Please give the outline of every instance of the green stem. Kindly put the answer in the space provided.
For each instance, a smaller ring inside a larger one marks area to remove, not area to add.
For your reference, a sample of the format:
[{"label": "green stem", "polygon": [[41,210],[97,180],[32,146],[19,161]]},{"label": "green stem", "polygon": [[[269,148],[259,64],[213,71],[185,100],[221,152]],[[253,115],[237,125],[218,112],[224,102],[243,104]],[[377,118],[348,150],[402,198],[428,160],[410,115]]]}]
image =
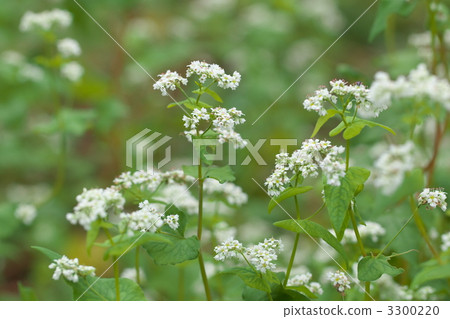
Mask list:
[{"label": "green stem", "polygon": [[210,301],[212,300],[211,294],[204,264],[201,248],[202,229],[203,209],[203,187],[202,166],[201,156],[198,167],[198,182],[199,186],[198,205],[198,221],[197,236],[200,242],[200,247],[198,256],[200,269],[203,283],[207,300]]},{"label": "green stem", "polygon": [[370,293],[370,292],[371,286],[370,288],[371,282],[367,281],[365,283],[365,301],[369,301],[372,300]]},{"label": "green stem", "polygon": [[350,150],[350,141],[348,140],[346,140],[346,163],[345,161],[346,167],[346,171],[348,170],[349,166]]},{"label": "green stem", "polygon": [[178,269],[178,275],[179,273],[178,282],[178,299],[179,301],[183,301],[184,299],[184,292],[185,274],[185,270],[183,266],[179,266]]},{"label": "green stem", "polygon": [[432,244],[423,221],[418,211],[418,207],[417,206],[414,210],[415,204],[414,200],[412,196],[410,196],[410,204],[412,211],[413,209],[413,214],[414,220],[419,231],[422,237],[425,241],[429,249],[432,254],[441,265],[442,261],[438,253]]},{"label": "green stem", "polygon": [[[120,290],[119,271],[119,266],[116,257],[113,257],[113,266],[115,282],[116,297],[116,301],[120,301]],[[108,229],[107,228],[103,228],[105,233],[109,240],[112,247],[115,244],[111,235]]]},{"label": "green stem", "polygon": [[[377,255],[375,258],[376,259],[383,254],[386,250],[392,243],[400,234],[409,223],[412,219],[414,215],[411,215],[409,219],[407,221],[402,227],[396,234],[386,245]],[[417,206],[416,209],[417,211]]]},{"label": "green stem", "polygon": [[139,258],[140,246],[138,246],[136,247],[135,258],[135,263],[136,277],[136,281],[139,286],[140,284],[140,265]]},{"label": "green stem", "polygon": [[320,213],[325,206],[326,205],[325,202],[323,202],[319,209],[310,216],[304,220],[309,220],[311,219],[319,213]]},{"label": "green stem", "polygon": [[362,255],[363,255],[364,258],[366,255],[365,249],[358,229],[356,219],[353,210],[354,209],[350,207],[348,211],[349,213],[352,224],[357,241],[359,247]]}]

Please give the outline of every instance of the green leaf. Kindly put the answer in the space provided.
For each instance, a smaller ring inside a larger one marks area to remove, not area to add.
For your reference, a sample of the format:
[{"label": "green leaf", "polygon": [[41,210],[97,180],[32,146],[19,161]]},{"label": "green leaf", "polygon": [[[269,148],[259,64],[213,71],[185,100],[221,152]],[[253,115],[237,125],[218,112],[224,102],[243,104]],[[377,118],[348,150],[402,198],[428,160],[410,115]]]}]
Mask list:
[{"label": "green leaf", "polygon": [[187,100],[185,100],[178,102],[171,103],[167,105],[167,108],[171,108],[176,106],[179,105],[179,106],[184,105],[184,104],[189,102],[189,100],[185,99]]},{"label": "green leaf", "polygon": [[29,287],[23,286],[21,282],[18,282],[18,288],[21,300],[22,301],[36,301],[38,300],[36,295],[33,290]]},{"label": "green leaf", "polygon": [[296,195],[307,192],[313,189],[314,188],[309,186],[306,186],[302,187],[296,187],[294,188],[290,187],[284,190],[279,196],[272,198],[271,199],[268,205],[268,209],[269,215],[273,209],[280,203],[285,200]]},{"label": "green leaf", "polygon": [[351,139],[356,136],[359,135],[362,130],[366,125],[364,122],[355,120],[345,129],[343,134],[343,138],[347,140]]},{"label": "green leaf", "polygon": [[376,122],[363,119],[359,119],[356,121],[361,122],[362,122],[366,125],[370,127],[374,127],[377,126],[382,128],[390,132],[391,134],[396,135],[395,131],[389,127]]},{"label": "green leaf", "polygon": [[[67,284],[73,288],[73,299],[83,301],[116,301],[115,278],[101,278],[89,276],[81,279],[76,283],[66,281]],[[142,290],[136,282],[126,278],[119,278],[120,292],[120,301],[145,301],[146,299]]]},{"label": "green leaf", "polygon": [[341,112],[335,109],[328,109],[326,115],[319,117],[319,118],[316,123],[314,130],[311,136],[312,139],[318,132],[323,125],[331,118],[335,115],[340,113]]},{"label": "green leaf", "polygon": [[345,129],[345,124],[343,121],[339,123],[334,129],[329,132],[329,136],[332,137],[337,135]]},{"label": "green leaf", "polygon": [[307,287],[303,286],[287,286],[286,289],[289,290],[293,290],[297,291],[301,293],[309,298],[314,299],[318,298],[315,294],[310,291]]},{"label": "green leaf", "polygon": [[429,281],[434,280],[441,279],[450,278],[450,263],[446,263],[448,264],[430,266],[425,268],[418,273],[414,278],[410,286],[414,289]]},{"label": "green leaf", "polygon": [[209,94],[212,97],[217,101],[221,103],[223,103],[223,101],[221,97],[214,91],[208,88],[206,90],[205,88],[205,93]]},{"label": "green leaf", "polygon": [[367,180],[370,174],[370,171],[366,169],[357,167],[350,167],[346,173],[345,177],[341,178],[341,185],[339,186],[325,185],[324,189],[325,193],[326,203],[331,223],[336,233],[338,239],[341,240],[343,234],[342,230],[350,203],[359,187],[362,184]]},{"label": "green leaf", "polygon": [[143,245],[144,248],[147,252],[154,260],[155,263],[159,265],[177,264],[188,260],[192,260],[197,258],[199,253],[200,243],[196,236],[194,236],[187,238],[179,238],[172,235],[167,235],[161,234],[170,242],[148,242]]},{"label": "green leaf", "polygon": [[234,173],[228,164],[227,166],[219,167],[208,167],[204,175],[205,178],[212,178],[217,180],[221,183],[229,182],[233,182],[235,179]]},{"label": "green leaf", "polygon": [[193,102],[191,98],[191,100],[187,100],[183,101],[183,105],[187,107],[187,108],[192,110],[200,108],[212,108],[212,106],[206,103],[199,101],[198,104],[195,104],[195,99]]},{"label": "green leaf", "polygon": [[358,266],[358,279],[361,281],[374,281],[380,278],[384,274],[390,275],[394,277],[402,273],[404,270],[400,268],[395,267],[389,264],[387,256],[380,256],[377,258],[370,256],[366,256],[359,261]]},{"label": "green leaf", "polygon": [[[112,256],[120,256],[132,250],[132,249],[145,243],[152,242],[163,243],[170,244],[171,242],[165,235],[154,233],[144,232],[146,233],[139,233],[134,235],[130,237],[124,235],[125,239],[117,243],[112,247],[109,241],[104,242],[111,248],[107,249],[104,254],[104,258],[105,260]],[[118,241],[123,237],[120,235],[113,237],[113,241]]]},{"label": "green leaf", "polygon": [[414,9],[418,2],[418,0],[401,1],[395,0],[380,0],[375,20],[372,26],[369,37],[370,42],[380,33],[385,30],[388,22],[388,18],[393,14],[398,14],[404,16],[408,16]]},{"label": "green leaf", "polygon": [[195,178],[198,178],[198,166],[190,166],[184,165],[183,164],[182,169],[185,175],[191,176]]},{"label": "green leaf", "polygon": [[275,226],[294,232],[299,233],[304,233],[315,238],[320,238],[324,240],[328,244],[332,247],[342,256],[346,263],[348,259],[344,249],[340,243],[329,231],[319,224],[308,220],[297,220],[289,219],[287,220],[279,221],[274,223]]},{"label": "green leaf", "polygon": [[219,274],[226,274],[238,276],[247,286],[253,288],[267,292],[271,292],[270,285],[266,281],[262,279],[259,273],[257,273],[250,268],[246,267],[234,267],[236,268],[231,268],[224,271]]},{"label": "green leaf", "polygon": [[50,259],[53,261],[54,260],[59,259],[63,256],[49,249],[43,247],[37,246],[32,246],[30,247],[39,251],[45,255]]}]

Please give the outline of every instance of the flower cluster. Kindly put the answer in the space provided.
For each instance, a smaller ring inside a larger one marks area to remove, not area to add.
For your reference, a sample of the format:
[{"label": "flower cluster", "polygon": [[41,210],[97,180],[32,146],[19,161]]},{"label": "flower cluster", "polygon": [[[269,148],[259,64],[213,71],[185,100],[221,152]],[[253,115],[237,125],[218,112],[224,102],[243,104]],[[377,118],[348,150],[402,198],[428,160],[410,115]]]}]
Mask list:
[{"label": "flower cluster", "polygon": [[84,73],[84,69],[78,62],[72,61],[62,65],[60,71],[61,71],[61,75],[66,78],[70,81],[73,82],[77,82],[80,80]]},{"label": "flower cluster", "polygon": [[[375,222],[368,221],[364,223],[367,225],[358,225],[358,231],[362,239],[363,238],[370,238],[374,242],[378,241],[379,237],[385,236],[386,231],[381,225]],[[356,243],[357,239],[353,229],[345,229],[342,241],[343,244],[348,243]]]},{"label": "flower cluster", "polygon": [[19,204],[14,213],[15,217],[20,220],[26,225],[30,225],[33,221],[35,218],[37,214],[37,210],[35,206],[30,204]]},{"label": "flower cluster", "polygon": [[268,188],[268,192],[270,196],[278,196],[286,187],[290,180],[289,173],[292,173],[293,176],[300,175],[304,178],[309,176],[314,177],[318,176],[319,167],[327,179],[327,184],[338,186],[340,185],[340,178],[345,177],[345,165],[338,155],[346,150],[341,146],[332,146],[330,142],[325,140],[318,140],[308,139],[302,143],[302,147],[293,152],[291,156],[286,153],[281,153],[276,156],[275,166],[275,170],[266,180],[265,184]]},{"label": "flower cluster", "polygon": [[246,248],[238,241],[232,238],[230,238],[214,248],[215,255],[214,258],[219,261],[223,261],[228,258],[237,257],[241,254],[245,256],[249,263],[258,271],[264,273],[268,270],[273,270],[276,266],[271,262],[278,259],[277,253],[281,251],[283,247],[281,240],[277,240],[273,238],[266,239],[258,244],[248,248]]},{"label": "flower cluster", "polygon": [[384,72],[379,72],[375,74],[375,79],[370,88],[369,99],[374,104],[375,108],[387,108],[395,99],[410,98],[420,99],[427,98],[432,101],[440,104],[450,111],[450,84],[448,80],[439,78],[429,72],[424,64],[420,64],[417,68],[411,71],[408,76],[400,76],[395,80],[391,80],[390,76]]},{"label": "flower cluster", "polygon": [[[120,275],[121,278],[126,278],[132,280],[136,282],[137,280],[137,271],[135,267],[131,268],[125,268]],[[141,268],[139,268],[139,277],[141,282],[145,282],[146,280],[146,276],[144,270]]]},{"label": "flower cluster", "polygon": [[235,71],[232,75],[227,75],[222,67],[216,64],[209,64],[203,61],[192,61],[187,67],[186,77],[190,77],[195,74],[195,75],[199,76],[200,83],[204,83],[208,78],[218,83],[219,87],[226,89],[231,88],[229,89],[235,90],[239,85],[241,77],[239,73]]},{"label": "flower cluster", "polygon": [[188,139],[191,140],[193,136],[198,136],[204,133],[203,131],[199,131],[199,123],[202,121],[211,121],[211,130],[217,134],[219,143],[223,143],[228,142],[233,143],[234,146],[238,148],[243,148],[247,143],[241,136],[239,133],[235,132],[234,127],[245,122],[244,116],[243,112],[234,108],[228,109],[221,107],[217,107],[209,110],[205,108],[197,109],[193,110],[190,116],[183,116],[184,126],[189,130],[184,132]]},{"label": "flower cluster", "polygon": [[125,200],[118,190],[113,187],[103,189],[89,189],[91,190],[84,189],[82,193],[76,197],[77,202],[78,202],[74,209],[74,213],[69,213],[65,216],[71,224],[79,224],[85,228],[85,230],[89,230],[92,222],[100,218],[106,218],[109,211],[110,212],[118,212],[122,211],[125,203]]},{"label": "flower cluster", "polygon": [[351,288],[349,279],[347,277],[344,272],[337,270],[339,271],[333,272],[329,272],[328,275],[328,279],[333,285],[337,290],[339,292],[342,294],[345,294],[345,290]]},{"label": "flower cluster", "polygon": [[160,200],[168,204],[172,204],[187,213],[191,215],[198,213],[198,200],[192,196],[188,189],[186,185],[180,184],[170,184],[166,186],[158,193],[158,196],[154,199]]},{"label": "flower cluster", "polygon": [[325,106],[327,102],[333,105],[337,102],[340,97],[345,97],[352,102],[347,105],[347,109],[351,109],[354,105],[359,108],[366,111],[373,110],[373,104],[367,99],[369,91],[364,85],[359,82],[354,84],[349,84],[343,80],[334,80],[330,82],[331,89],[329,91],[325,86],[315,91],[314,95],[311,96],[304,100],[303,105],[306,110],[316,112],[322,116],[328,114]]},{"label": "flower cluster", "polygon": [[24,32],[29,31],[35,29],[39,29],[47,31],[53,27],[66,28],[71,25],[72,21],[72,16],[70,12],[64,10],[58,9],[54,9],[50,11],[45,11],[38,13],[28,11],[22,16],[19,27],[20,31]]},{"label": "flower cluster", "polygon": [[204,192],[208,195],[220,196],[224,196],[227,202],[231,205],[240,206],[246,203],[248,199],[247,194],[243,192],[241,187],[228,182],[222,184],[216,180],[208,178],[204,182]]},{"label": "flower cluster", "polygon": [[441,237],[442,242],[441,249],[443,252],[448,250],[450,247],[450,232],[444,233]]},{"label": "flower cluster", "polygon": [[312,278],[312,274],[308,272],[306,272],[306,273],[298,275],[296,275],[291,278],[289,278],[287,285],[295,287],[304,286],[309,289],[312,293],[319,295],[323,294],[323,290],[319,282],[309,282]]},{"label": "flower cluster", "polygon": [[187,83],[187,79],[179,75],[176,71],[171,71],[169,70],[164,73],[158,75],[159,79],[152,87],[156,90],[160,90],[163,96],[167,96],[168,94],[167,90],[175,91],[177,87],[181,84],[186,85]]},{"label": "flower cluster", "polygon": [[75,40],[71,38],[66,38],[59,40],[57,43],[57,47],[58,51],[64,58],[75,57],[80,55],[81,53],[81,49],[79,43]]},{"label": "flower cluster", "polygon": [[415,150],[414,145],[410,140],[404,144],[400,145],[390,145],[388,149],[383,151],[374,164],[373,182],[375,187],[382,189],[382,192],[386,195],[392,194],[400,185],[404,179],[405,173],[411,170],[415,167],[416,156],[413,155]]},{"label": "flower cluster", "polygon": [[62,256],[62,257],[53,261],[49,266],[50,269],[55,269],[54,273],[52,277],[54,280],[58,280],[62,274],[66,280],[76,283],[81,275],[83,277],[88,276],[95,276],[95,268],[91,266],[78,265],[80,264],[77,258],[73,259],[70,259],[66,256]]},{"label": "flower cluster", "polygon": [[180,170],[176,170],[164,172],[160,172],[152,170],[139,170],[132,173],[129,171],[123,173],[118,177],[114,179],[114,182],[118,187],[126,189],[132,188],[135,185],[139,186],[142,190],[147,190],[151,192],[156,191],[159,186],[163,183],[169,183],[167,184],[178,183],[193,183],[195,180],[195,178],[184,174],[184,172]]},{"label": "flower cluster", "polygon": [[427,205],[428,209],[429,208],[435,209],[438,205],[444,212],[447,210],[447,206],[446,199],[447,198],[446,194],[441,188],[435,189],[429,188],[425,188],[419,195],[418,199],[419,205]]},{"label": "flower cluster", "polygon": [[127,226],[129,230],[135,231],[146,232],[150,232],[154,233],[159,228],[166,224],[173,229],[177,229],[179,225],[179,215],[169,215],[164,217],[162,212],[159,212],[155,205],[149,203],[147,199],[143,202],[139,203],[139,207],[140,209],[130,214],[126,213],[120,214],[121,219]]}]

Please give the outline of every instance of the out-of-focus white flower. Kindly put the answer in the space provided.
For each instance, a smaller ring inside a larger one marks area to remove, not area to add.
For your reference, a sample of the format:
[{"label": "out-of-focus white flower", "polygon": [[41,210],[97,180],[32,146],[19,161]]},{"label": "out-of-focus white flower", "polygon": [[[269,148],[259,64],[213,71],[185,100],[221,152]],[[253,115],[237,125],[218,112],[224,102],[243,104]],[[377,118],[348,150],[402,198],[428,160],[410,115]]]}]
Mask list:
[{"label": "out-of-focus white flower", "polygon": [[349,289],[351,288],[350,283],[350,282],[344,272],[337,270],[339,271],[328,273],[328,279],[333,285],[337,290],[339,292],[342,294],[345,294],[345,290]]},{"label": "out-of-focus white flower", "polygon": [[53,9],[53,10],[36,13],[28,11],[22,16],[19,27],[20,31],[24,32],[36,29],[49,30],[53,27],[66,28],[71,25],[72,21],[72,14],[67,11],[59,9]]},{"label": "out-of-focus white flower", "polygon": [[70,259],[66,256],[62,256],[61,258],[53,261],[48,267],[55,270],[52,278],[55,280],[59,279],[61,275],[68,280],[75,283],[79,281],[79,277],[91,276],[95,276],[95,268],[91,266],[78,265],[80,264],[77,258],[73,259]]},{"label": "out-of-focus white flower", "polygon": [[229,204],[233,205],[240,206],[246,203],[249,197],[242,190],[242,188],[230,182],[222,183],[214,179],[207,178],[204,182],[204,192],[208,195],[219,196],[223,196]]},{"label": "out-of-focus white flower", "polygon": [[340,186],[340,178],[345,177],[345,165],[338,155],[346,150],[340,146],[332,146],[330,142],[325,140],[318,140],[308,139],[303,142],[301,148],[293,152],[291,156],[287,153],[281,153],[276,156],[275,165],[275,169],[271,175],[267,178],[265,184],[268,189],[269,196],[278,196],[287,186],[290,181],[289,172],[293,175],[300,173],[303,178],[309,177],[317,177],[319,168],[321,169],[327,180],[327,184],[336,186]]},{"label": "out-of-focus white flower", "polygon": [[383,274],[376,282],[379,288],[380,300],[393,300],[397,301],[402,300],[413,300],[413,291],[406,286],[402,286],[397,283],[393,280],[392,276],[385,274]]},{"label": "out-of-focus white flower", "polygon": [[79,43],[75,40],[71,38],[66,38],[59,40],[57,43],[57,48],[60,54],[65,58],[79,56],[81,53],[81,49]]},{"label": "out-of-focus white flower", "polygon": [[152,87],[156,90],[160,90],[163,96],[167,96],[168,94],[167,90],[175,91],[176,87],[180,85],[181,84],[186,85],[187,83],[187,79],[182,77],[175,71],[173,72],[169,70],[164,73],[158,75],[159,79]]},{"label": "out-of-focus white flower", "polygon": [[394,100],[406,98],[412,98],[417,100],[428,99],[443,106],[450,111],[450,82],[446,79],[437,77],[429,72],[425,64],[421,64],[415,69],[411,70],[408,76],[400,76],[395,80],[391,80],[388,74],[384,72],[379,72],[375,74],[375,78],[369,90],[369,99],[377,109],[386,109]]},{"label": "out-of-focus white flower", "polygon": [[37,215],[37,210],[35,206],[30,204],[19,204],[14,213],[15,217],[20,220],[26,225],[30,225],[34,220]]},{"label": "out-of-focus white flower", "polygon": [[234,238],[238,230],[234,227],[230,227],[226,222],[222,221],[214,225],[213,229],[214,235],[216,238],[218,242],[223,242],[227,240],[229,238]]},{"label": "out-of-focus white flower", "polygon": [[[379,224],[371,221],[367,221],[365,225],[358,225],[358,230],[361,238],[369,238],[374,242],[378,241],[379,237],[385,236],[386,230]],[[343,244],[348,243],[356,243],[357,241],[356,236],[353,229],[345,229],[342,241]],[[334,233],[334,230],[330,230],[330,232]]]},{"label": "out-of-focus white flower", "polygon": [[419,195],[418,199],[419,205],[427,205],[428,208],[432,208],[433,209],[437,207],[440,207],[444,212],[447,210],[446,195],[442,188],[435,189],[429,188],[425,188]]},{"label": "out-of-focus white flower", "polygon": [[195,197],[191,195],[186,185],[178,184],[171,184],[164,187],[155,199],[161,200],[168,204],[172,204],[188,214],[192,215],[198,213],[198,201]]},{"label": "out-of-focus white flower", "polygon": [[[122,278],[126,278],[132,280],[136,282],[137,280],[137,273],[136,268],[124,268],[120,276]],[[141,268],[139,268],[139,278],[141,283],[144,282],[145,282],[146,278],[144,270]]]},{"label": "out-of-focus white flower", "polygon": [[450,247],[450,232],[448,232],[446,233],[441,235],[442,245],[441,244],[441,249],[443,252],[448,250]]},{"label": "out-of-focus white flower", "polygon": [[386,195],[392,194],[402,183],[406,172],[412,170],[415,166],[417,158],[414,153],[415,150],[414,145],[410,140],[404,144],[400,145],[390,145],[381,155],[376,161],[374,165],[373,182],[376,188],[381,188],[383,193]]},{"label": "out-of-focus white flower", "polygon": [[312,275],[310,272],[306,272],[306,273],[298,275],[292,276],[294,277],[289,278],[287,285],[290,286],[302,286],[307,285],[310,281],[312,277]]},{"label": "out-of-focus white flower", "polygon": [[23,64],[25,60],[24,56],[20,53],[16,51],[10,50],[6,50],[8,51],[4,51],[1,53],[1,57],[0,59],[6,64],[15,66],[19,66]]},{"label": "out-of-focus white flower", "polygon": [[414,298],[420,300],[426,301],[429,300],[433,300],[433,293],[434,295],[436,291],[433,287],[429,286],[424,286],[415,291],[414,294]]},{"label": "out-of-focus white flower", "polygon": [[61,67],[61,75],[73,82],[77,82],[80,80],[84,73],[84,68],[78,63],[74,61],[63,64]]},{"label": "out-of-focus white flower", "polygon": [[122,211],[125,203],[125,200],[116,188],[111,187],[104,189],[89,189],[91,190],[84,189],[82,193],[76,197],[77,202],[78,202],[74,209],[74,213],[69,213],[65,216],[71,224],[79,224],[85,228],[85,230],[89,230],[92,222],[100,218],[106,218],[109,212],[118,212]]},{"label": "out-of-focus white flower", "polygon": [[316,282],[312,282],[306,286],[313,294],[317,295],[321,295],[323,294],[323,290],[320,284],[321,283]]},{"label": "out-of-focus white flower", "polygon": [[19,76],[24,79],[27,80],[34,82],[39,82],[43,80],[44,78],[44,72],[39,66],[32,64],[28,63],[24,63],[26,64],[21,65],[19,71]]}]

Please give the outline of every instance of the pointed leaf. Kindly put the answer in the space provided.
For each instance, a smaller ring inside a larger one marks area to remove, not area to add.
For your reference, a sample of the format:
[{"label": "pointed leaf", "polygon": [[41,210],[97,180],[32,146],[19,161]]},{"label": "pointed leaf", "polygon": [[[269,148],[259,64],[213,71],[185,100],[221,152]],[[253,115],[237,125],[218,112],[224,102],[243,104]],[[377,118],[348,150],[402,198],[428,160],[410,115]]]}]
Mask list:
[{"label": "pointed leaf", "polygon": [[264,291],[270,293],[271,290],[269,285],[266,281],[262,279],[259,273],[257,273],[250,268],[246,267],[236,267],[225,270],[219,274],[228,274],[237,276],[249,287]]},{"label": "pointed leaf", "polygon": [[268,205],[268,209],[269,215],[271,212],[278,204],[287,199],[302,193],[308,192],[314,188],[309,186],[305,186],[303,187],[290,187],[284,190],[279,196],[271,198],[271,199]]},{"label": "pointed leaf", "polygon": [[316,123],[314,130],[311,136],[312,139],[318,132],[323,125],[331,118],[335,115],[340,113],[341,112],[335,109],[328,109],[326,115],[319,117],[319,118]]},{"label": "pointed leaf", "polygon": [[359,261],[358,266],[358,279],[361,281],[374,281],[380,278],[384,274],[390,275],[394,277],[402,273],[404,270],[400,268],[395,267],[389,264],[388,259],[384,256],[380,256],[377,258],[370,256],[366,256]]},{"label": "pointed leaf", "polygon": [[340,122],[334,129],[329,132],[329,136],[332,137],[337,135],[345,129],[345,125],[344,122]]},{"label": "pointed leaf", "polygon": [[43,247],[37,246],[32,246],[30,247],[39,251],[45,255],[50,259],[53,261],[54,260],[59,259],[63,256],[49,249]]},{"label": "pointed leaf", "polygon": [[441,279],[450,278],[450,263],[446,263],[448,264],[438,265],[433,265],[425,268],[418,273],[414,278],[412,282],[411,287],[414,289],[429,281],[434,280]]},{"label": "pointed leaf", "polygon": [[143,245],[144,248],[157,265],[161,265],[176,264],[181,263],[188,260],[192,260],[197,258],[199,253],[200,243],[196,236],[194,236],[187,238],[179,238],[172,235],[166,235],[162,234],[162,236],[169,240],[171,242],[148,242]]}]

